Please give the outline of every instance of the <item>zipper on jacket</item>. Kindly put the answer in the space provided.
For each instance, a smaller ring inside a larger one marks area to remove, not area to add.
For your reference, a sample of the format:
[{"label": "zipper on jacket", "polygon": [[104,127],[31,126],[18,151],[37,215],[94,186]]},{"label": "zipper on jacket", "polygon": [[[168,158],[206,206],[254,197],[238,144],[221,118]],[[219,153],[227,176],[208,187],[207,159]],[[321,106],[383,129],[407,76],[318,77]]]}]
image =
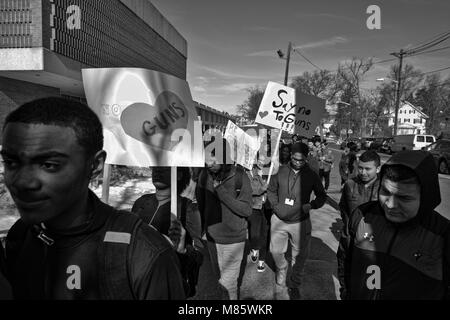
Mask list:
[{"label": "zipper on jacket", "polygon": [[38,227],[37,228],[38,233],[37,238],[40,240],[44,243],[43,261],[44,267],[43,266],[44,276],[44,289],[43,287],[44,293],[44,299],[49,299],[50,297],[49,280],[49,265],[47,259],[48,261],[48,252],[49,248],[53,245],[55,241],[51,238],[45,234],[45,227],[42,225]]},{"label": "zipper on jacket", "polygon": [[392,248],[393,245],[399,231],[399,227],[395,227],[395,231],[393,236],[390,241],[389,244],[387,251],[387,254],[390,255]]}]

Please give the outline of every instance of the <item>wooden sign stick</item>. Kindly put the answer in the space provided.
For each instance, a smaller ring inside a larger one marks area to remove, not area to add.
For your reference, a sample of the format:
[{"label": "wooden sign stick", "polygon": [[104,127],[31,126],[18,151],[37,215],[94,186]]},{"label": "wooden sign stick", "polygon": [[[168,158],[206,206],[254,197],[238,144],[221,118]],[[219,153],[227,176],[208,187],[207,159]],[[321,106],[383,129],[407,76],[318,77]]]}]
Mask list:
[{"label": "wooden sign stick", "polygon": [[110,177],[111,179],[111,166],[110,164],[106,164],[105,163],[103,172],[102,191],[102,201],[107,204],[108,204],[109,199]]},{"label": "wooden sign stick", "polygon": [[178,215],[177,206],[177,167],[171,167],[171,220],[179,219]]},{"label": "wooden sign stick", "polygon": [[267,181],[267,186],[269,185],[270,181],[274,168],[274,158],[275,160],[278,155],[278,152],[280,143],[283,130],[280,129],[279,135],[278,136],[276,145],[275,150],[273,154],[271,164]]}]

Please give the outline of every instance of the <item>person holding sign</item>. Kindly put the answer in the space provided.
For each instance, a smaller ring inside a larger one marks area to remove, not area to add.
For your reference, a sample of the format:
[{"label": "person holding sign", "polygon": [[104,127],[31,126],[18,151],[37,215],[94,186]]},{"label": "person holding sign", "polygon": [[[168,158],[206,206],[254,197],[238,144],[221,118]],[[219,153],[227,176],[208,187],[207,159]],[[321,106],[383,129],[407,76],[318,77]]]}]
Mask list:
[{"label": "person holding sign", "polygon": [[197,203],[205,225],[208,244],[208,249],[220,285],[226,289],[229,299],[234,300],[238,299],[238,282],[247,234],[247,219],[252,213],[252,188],[248,177],[242,168],[232,164],[227,140],[221,138],[221,141],[215,142],[220,150],[213,149],[211,154],[206,153],[206,170],[201,171],[198,181],[196,192]]},{"label": "person holding sign", "polygon": [[185,299],[178,261],[174,251],[165,238],[133,214],[116,210],[100,201],[88,187],[90,180],[103,171],[106,153],[103,149],[103,136],[102,125],[97,116],[89,107],[79,102],[58,97],[41,99],[24,104],[7,116],[3,129],[3,148],[1,152],[5,165],[5,183],[20,213],[20,218],[9,231],[6,241],[7,273],[15,298],[30,300],[52,299],[59,300],[88,300],[111,299],[118,300]]},{"label": "person holding sign", "polygon": [[[297,143],[292,146],[291,163],[287,166],[281,166],[277,174],[271,179],[268,190],[268,198],[273,208],[273,214],[271,220],[271,231],[270,248],[276,267],[276,283],[280,286],[288,286],[291,299],[299,299],[300,295],[299,288],[301,284],[301,277],[304,265],[309,253],[311,234],[310,210],[322,207],[326,199],[326,194],[318,175],[308,167],[307,160],[309,150],[308,146],[302,143]],[[288,263],[285,257],[289,239],[292,247],[292,273],[287,282]],[[315,200],[310,201],[312,191],[316,196]]]},{"label": "person holding sign", "polygon": [[198,273],[203,260],[202,253],[194,248],[191,234],[187,231],[186,223],[189,218],[187,215],[187,209],[190,204],[191,200],[181,196],[191,181],[190,169],[186,167],[177,167],[177,209],[179,220],[171,219],[171,167],[154,167],[152,170],[152,182],[156,189],[156,193],[152,194],[145,194],[136,200],[132,208],[132,212],[139,216],[145,223],[152,226],[174,243],[178,244],[176,248],[177,254],[180,260],[182,274],[187,297],[193,297],[196,293],[196,287],[198,279]]}]

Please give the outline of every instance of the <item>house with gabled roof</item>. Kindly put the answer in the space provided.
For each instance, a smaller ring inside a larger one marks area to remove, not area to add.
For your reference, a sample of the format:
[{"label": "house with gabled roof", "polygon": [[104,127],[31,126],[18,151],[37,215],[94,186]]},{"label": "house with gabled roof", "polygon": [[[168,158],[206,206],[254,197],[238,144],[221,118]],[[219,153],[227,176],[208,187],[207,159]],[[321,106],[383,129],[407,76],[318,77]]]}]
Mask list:
[{"label": "house with gabled roof", "polygon": [[[429,117],[422,111],[420,107],[415,106],[411,103],[407,101],[402,101],[399,108],[398,116],[397,135],[410,134],[426,134],[426,122]],[[388,124],[392,129],[394,126],[395,112],[391,112],[389,115],[389,120]]]}]

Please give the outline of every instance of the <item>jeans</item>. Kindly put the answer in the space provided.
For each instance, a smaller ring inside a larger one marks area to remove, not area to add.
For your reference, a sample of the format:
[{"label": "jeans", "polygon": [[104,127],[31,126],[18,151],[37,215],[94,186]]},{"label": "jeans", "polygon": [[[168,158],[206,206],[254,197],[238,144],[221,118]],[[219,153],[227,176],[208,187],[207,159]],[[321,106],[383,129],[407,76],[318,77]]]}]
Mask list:
[{"label": "jeans", "polygon": [[189,234],[193,242],[193,246],[198,250],[203,249],[202,236],[202,227],[201,216],[198,207],[197,203],[190,202],[186,209],[186,220],[185,222],[186,230]]},{"label": "jeans", "polygon": [[262,209],[253,209],[252,215],[248,218],[249,228],[249,240],[251,249],[259,250],[259,260],[264,261],[266,256],[267,248],[266,243],[267,245],[267,226],[266,217],[265,217]]},{"label": "jeans", "polygon": [[213,265],[220,284],[226,289],[230,300],[238,300],[238,280],[245,247],[245,242],[230,244],[219,244],[208,241],[208,247]]},{"label": "jeans", "polygon": [[322,183],[324,179],[325,181],[324,187],[326,191],[329,187],[330,181],[330,171],[325,171],[324,169],[320,169],[319,172],[319,176]]},{"label": "jeans", "polygon": [[290,287],[298,287],[301,283],[301,278],[305,262],[309,255],[311,236],[311,231],[312,227],[310,218],[301,222],[288,224],[281,220],[274,214],[271,219],[271,235],[270,248],[277,270],[283,270],[289,267],[285,256],[288,246],[288,242],[289,240],[292,248],[292,259],[291,263],[292,267],[292,272],[287,285]]}]

